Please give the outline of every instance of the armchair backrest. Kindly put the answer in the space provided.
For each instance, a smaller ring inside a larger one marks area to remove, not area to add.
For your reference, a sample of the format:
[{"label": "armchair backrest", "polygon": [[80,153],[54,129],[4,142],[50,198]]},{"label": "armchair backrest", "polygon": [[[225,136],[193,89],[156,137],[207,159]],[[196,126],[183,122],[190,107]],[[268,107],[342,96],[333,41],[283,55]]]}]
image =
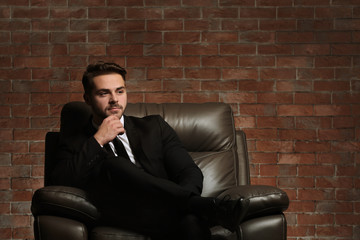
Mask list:
[{"label": "armchair backrest", "polygon": [[[204,182],[203,196],[215,196],[224,190],[232,186],[249,184],[249,174],[247,153],[245,136],[242,131],[235,132],[232,109],[228,104],[222,103],[165,103],[161,104],[149,103],[129,103],[124,114],[131,116],[142,117],[148,115],[160,115],[174,128],[180,139],[195,161],[202,170],[205,177]],[[89,106],[82,102],[72,102],[64,105],[61,115],[61,125],[60,129],[62,134],[72,134],[82,128],[88,121],[91,115],[91,110]],[[46,183],[46,176],[54,164],[48,164],[46,158],[45,171],[45,185]],[[55,138],[48,135],[46,143],[46,150],[54,149],[48,146],[49,138]],[[46,153],[46,157],[50,158],[52,154]]]}]

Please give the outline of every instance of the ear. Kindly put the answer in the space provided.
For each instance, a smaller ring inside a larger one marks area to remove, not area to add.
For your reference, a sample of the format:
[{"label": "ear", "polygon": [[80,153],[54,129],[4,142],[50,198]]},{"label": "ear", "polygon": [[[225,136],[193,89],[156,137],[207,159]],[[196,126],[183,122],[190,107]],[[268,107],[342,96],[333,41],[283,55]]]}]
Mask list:
[{"label": "ear", "polygon": [[91,105],[91,100],[88,94],[84,93],[83,97],[85,101],[88,105]]}]

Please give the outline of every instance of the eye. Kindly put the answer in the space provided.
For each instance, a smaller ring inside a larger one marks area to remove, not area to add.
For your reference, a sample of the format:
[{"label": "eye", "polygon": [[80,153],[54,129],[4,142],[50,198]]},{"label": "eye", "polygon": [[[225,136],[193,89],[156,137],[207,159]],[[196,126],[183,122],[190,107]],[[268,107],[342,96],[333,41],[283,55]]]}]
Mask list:
[{"label": "eye", "polygon": [[104,96],[108,93],[106,92],[100,91],[102,92],[98,92],[98,95],[100,96]]}]

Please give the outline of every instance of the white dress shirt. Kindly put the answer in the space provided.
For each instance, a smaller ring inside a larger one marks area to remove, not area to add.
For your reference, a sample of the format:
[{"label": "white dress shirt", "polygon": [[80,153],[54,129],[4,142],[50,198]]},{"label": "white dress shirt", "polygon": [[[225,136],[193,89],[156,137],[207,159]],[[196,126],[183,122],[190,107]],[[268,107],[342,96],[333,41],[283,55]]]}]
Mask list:
[{"label": "white dress shirt", "polygon": [[[125,132],[122,134],[117,135],[117,138],[122,142],[127,153],[129,157],[131,162],[135,164],[136,162],[135,158],[131,149],[128,138],[126,134],[126,132]],[[109,144],[112,150],[116,157],[117,155],[118,157],[114,144],[111,142],[109,142]],[[123,126],[125,127],[124,122],[124,116],[122,116],[120,120]],[[94,126],[97,130],[99,126],[93,123]]]}]

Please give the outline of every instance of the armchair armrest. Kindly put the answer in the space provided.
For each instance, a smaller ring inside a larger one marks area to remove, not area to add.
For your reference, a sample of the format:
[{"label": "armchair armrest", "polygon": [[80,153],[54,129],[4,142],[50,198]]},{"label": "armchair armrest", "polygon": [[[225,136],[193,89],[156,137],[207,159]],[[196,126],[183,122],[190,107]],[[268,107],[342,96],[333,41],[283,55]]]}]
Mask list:
[{"label": "armchair armrest", "polygon": [[244,185],[231,188],[221,193],[218,197],[221,198],[227,195],[231,196],[231,198],[236,199],[242,197],[250,200],[249,209],[246,218],[252,218],[258,216],[262,216],[276,213],[280,213],[284,211],[288,208],[289,204],[289,198],[285,192],[277,188],[272,186],[258,185]]},{"label": "armchair armrest", "polygon": [[83,190],[77,188],[64,186],[48,186],[37,190],[34,194],[32,201],[31,210],[34,216],[43,215],[50,215],[63,217],[68,218],[82,222],[88,225],[93,225],[98,218],[100,214],[95,206],[91,202],[89,198],[87,193]]}]

